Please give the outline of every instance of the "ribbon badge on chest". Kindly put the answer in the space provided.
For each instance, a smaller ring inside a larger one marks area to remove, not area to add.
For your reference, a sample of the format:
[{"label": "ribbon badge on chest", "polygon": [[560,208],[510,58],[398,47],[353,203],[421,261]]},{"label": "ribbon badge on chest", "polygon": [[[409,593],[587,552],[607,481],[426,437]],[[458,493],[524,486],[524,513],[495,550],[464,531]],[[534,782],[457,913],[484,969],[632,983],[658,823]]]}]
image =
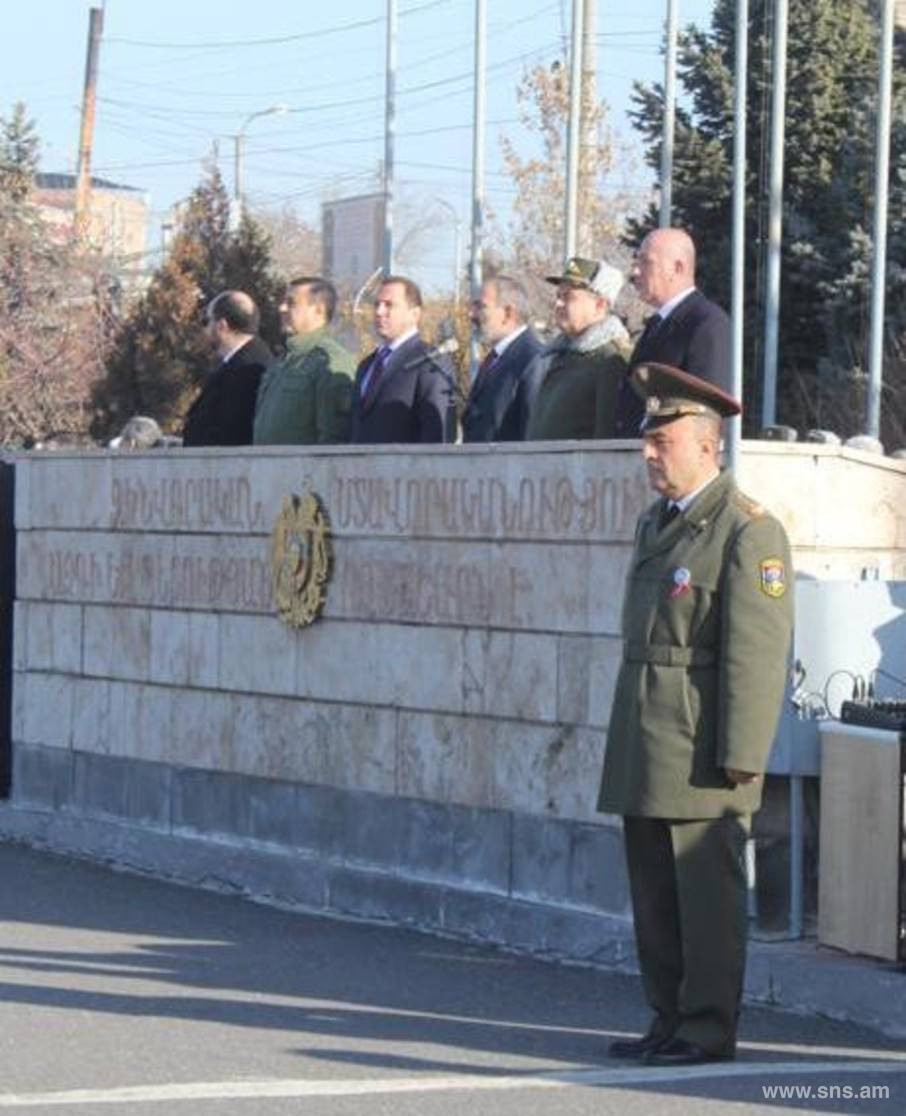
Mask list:
[{"label": "ribbon badge on chest", "polygon": [[684,567],[678,567],[674,570],[672,578],[673,583],[668,595],[669,600],[681,597],[687,594],[691,591],[691,573],[689,569]]}]

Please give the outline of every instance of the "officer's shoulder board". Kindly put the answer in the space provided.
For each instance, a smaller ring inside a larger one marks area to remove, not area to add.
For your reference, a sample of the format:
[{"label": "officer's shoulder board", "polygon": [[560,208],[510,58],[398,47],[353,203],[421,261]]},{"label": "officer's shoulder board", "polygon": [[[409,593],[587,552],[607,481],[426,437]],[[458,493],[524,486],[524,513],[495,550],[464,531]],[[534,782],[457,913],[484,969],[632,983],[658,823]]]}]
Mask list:
[{"label": "officer's shoulder board", "polygon": [[753,519],[760,518],[766,514],[766,509],[762,504],[740,491],[735,492],[735,502],[737,507],[746,515]]}]

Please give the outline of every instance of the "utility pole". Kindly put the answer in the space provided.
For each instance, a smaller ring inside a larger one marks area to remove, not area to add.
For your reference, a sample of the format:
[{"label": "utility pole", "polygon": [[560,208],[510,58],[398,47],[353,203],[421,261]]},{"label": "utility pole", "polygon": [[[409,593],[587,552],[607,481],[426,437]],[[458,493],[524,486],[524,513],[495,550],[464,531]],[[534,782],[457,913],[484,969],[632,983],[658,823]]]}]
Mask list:
[{"label": "utility pole", "polygon": [[597,99],[597,0],[585,0],[584,4],[582,41],[581,135],[580,146],[577,227],[577,249],[579,254],[588,257],[595,255],[590,216],[593,209],[597,186],[597,128],[596,121]]},{"label": "utility pole", "polygon": [[103,8],[91,8],[89,15],[89,30],[87,48],[85,78],[81,119],[80,136],[74,211],[74,227],[77,238],[82,239],[88,235],[91,194],[91,162],[96,102],[98,64],[100,45],[103,28]]},{"label": "utility pole", "polygon": [[871,326],[869,352],[869,381],[866,432],[877,439],[880,433],[881,398],[883,379],[883,351],[886,273],[888,201],[889,191],[893,51],[894,33],[894,0],[882,0],[875,168],[875,193],[871,301]]},{"label": "utility pole", "polygon": [[565,255],[567,259],[576,255],[578,220],[579,153],[580,141],[582,66],[582,49],[584,18],[584,0],[573,0],[570,71],[570,86],[567,145],[565,224]]},{"label": "utility pole", "polygon": [[780,303],[785,117],[788,28],[788,0],[775,0],[774,12],[769,201],[767,274],[766,279],[764,365],[762,412],[762,426],[774,425],[776,419]]},{"label": "utility pole", "polygon": [[[743,395],[744,289],[746,170],[748,36],[748,0],[736,0],[736,61],[734,79],[734,137],[733,160],[731,324],[731,394],[740,401]],[[727,463],[734,472],[738,467],[741,436],[741,422],[738,416],[725,422],[725,440]]]},{"label": "utility pole", "polygon": [[384,275],[393,274],[394,260],[393,230],[394,162],[396,115],[397,22],[398,16],[397,0],[387,0],[386,84],[385,89],[385,149],[383,173],[384,215],[383,262]]},{"label": "utility pole", "polygon": [[668,0],[666,23],[664,110],[660,177],[660,202],[659,223],[660,227],[670,227],[672,220],[672,196],[674,153],[678,20],[678,0]]},{"label": "utility pole", "polygon": [[[482,264],[484,225],[484,177],[485,107],[486,94],[485,83],[486,59],[486,0],[476,0],[475,11],[474,105],[473,111],[472,202],[470,275],[470,294],[473,301],[479,297],[482,283]],[[470,379],[474,380],[478,365],[478,338],[473,334],[470,352]]]}]

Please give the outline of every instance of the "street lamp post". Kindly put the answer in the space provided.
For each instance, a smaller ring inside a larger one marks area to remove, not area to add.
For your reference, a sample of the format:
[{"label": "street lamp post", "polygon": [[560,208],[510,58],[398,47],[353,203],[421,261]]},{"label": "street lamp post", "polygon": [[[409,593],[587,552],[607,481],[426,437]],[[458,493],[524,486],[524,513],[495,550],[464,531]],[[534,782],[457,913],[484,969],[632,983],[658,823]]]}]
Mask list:
[{"label": "street lamp post", "polygon": [[289,112],[289,107],[285,104],[279,103],[255,112],[246,117],[237,133],[233,136],[234,142],[234,195],[235,219],[237,223],[242,211],[242,165],[245,134],[247,128],[254,119],[269,115],[280,115]]}]

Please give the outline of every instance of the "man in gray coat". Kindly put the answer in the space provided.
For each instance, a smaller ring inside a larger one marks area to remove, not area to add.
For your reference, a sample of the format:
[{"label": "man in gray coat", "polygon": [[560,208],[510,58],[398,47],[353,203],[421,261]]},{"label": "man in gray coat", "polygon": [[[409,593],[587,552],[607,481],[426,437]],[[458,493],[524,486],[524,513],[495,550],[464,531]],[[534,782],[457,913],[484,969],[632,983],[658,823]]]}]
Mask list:
[{"label": "man in gray coat", "polygon": [[739,404],[719,387],[670,366],[642,363],[632,371],[632,384],[646,400],[642,436],[649,481],[661,498],[640,516],[627,582],[623,613],[623,655],[612,706],[598,810],[622,815],[638,952],[645,994],[655,1016],[645,1036],[611,1043],[611,1054],[665,1067],[734,1057],[746,952],[746,882],[743,856],[752,813],[760,806],[762,781],[784,694],[793,615],[792,571],[788,540],[780,522],[737,489],[730,473],[719,469],[721,418],[740,412]]}]

